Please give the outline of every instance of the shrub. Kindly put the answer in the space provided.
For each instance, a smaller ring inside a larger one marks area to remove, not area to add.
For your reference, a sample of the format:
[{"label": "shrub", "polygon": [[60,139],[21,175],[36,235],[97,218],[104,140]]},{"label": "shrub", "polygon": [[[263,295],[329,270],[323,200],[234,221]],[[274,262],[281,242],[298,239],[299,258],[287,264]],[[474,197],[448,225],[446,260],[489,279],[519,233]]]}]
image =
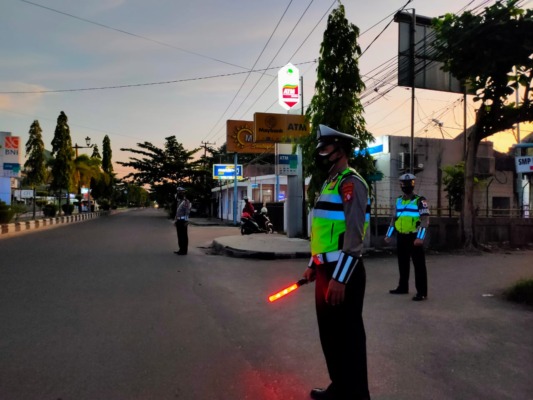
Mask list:
[{"label": "shrub", "polygon": [[9,223],[13,217],[15,213],[5,202],[1,201],[0,202],[0,223],[3,224]]},{"label": "shrub", "polygon": [[109,210],[111,206],[110,207],[110,203],[107,199],[103,199],[99,201],[99,205],[100,209],[105,210]]},{"label": "shrub", "polygon": [[530,305],[528,306],[533,306],[533,279],[521,279],[514,285],[505,291],[504,296],[509,300],[515,302]]},{"label": "shrub", "polygon": [[43,208],[43,212],[44,216],[49,217],[55,217],[56,214],[58,210],[58,207],[54,204],[46,204]]},{"label": "shrub", "polygon": [[62,206],[61,207],[65,215],[72,215],[74,209],[74,205],[71,203],[69,204],[62,204]]}]

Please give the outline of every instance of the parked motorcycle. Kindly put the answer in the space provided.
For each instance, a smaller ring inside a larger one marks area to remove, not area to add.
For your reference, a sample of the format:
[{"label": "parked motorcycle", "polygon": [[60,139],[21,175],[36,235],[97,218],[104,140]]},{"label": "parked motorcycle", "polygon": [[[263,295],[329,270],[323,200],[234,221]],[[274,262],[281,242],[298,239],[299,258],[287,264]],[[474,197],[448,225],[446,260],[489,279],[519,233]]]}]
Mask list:
[{"label": "parked motorcycle", "polygon": [[241,216],[241,221],[240,226],[242,235],[257,233],[274,233],[273,226],[267,214],[262,213],[258,213],[256,210],[253,216],[248,213],[243,213]]}]

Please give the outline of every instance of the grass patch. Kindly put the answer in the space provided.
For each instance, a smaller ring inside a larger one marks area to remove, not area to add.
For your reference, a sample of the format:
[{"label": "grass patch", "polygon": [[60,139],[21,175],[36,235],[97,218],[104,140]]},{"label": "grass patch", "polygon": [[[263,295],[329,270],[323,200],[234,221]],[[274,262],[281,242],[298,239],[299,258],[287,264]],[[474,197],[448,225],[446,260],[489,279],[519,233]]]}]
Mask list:
[{"label": "grass patch", "polygon": [[533,279],[521,279],[511,287],[504,292],[504,295],[507,300],[519,303],[528,305],[533,307]]}]

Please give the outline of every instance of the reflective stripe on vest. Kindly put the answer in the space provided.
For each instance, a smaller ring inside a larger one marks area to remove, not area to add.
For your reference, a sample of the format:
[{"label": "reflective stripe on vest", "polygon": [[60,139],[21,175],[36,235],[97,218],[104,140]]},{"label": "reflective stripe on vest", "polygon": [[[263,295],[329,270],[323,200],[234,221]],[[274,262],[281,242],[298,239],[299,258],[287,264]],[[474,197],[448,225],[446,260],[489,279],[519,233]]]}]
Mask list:
[{"label": "reflective stripe on vest", "polygon": [[414,196],[416,197],[405,204],[401,196],[398,198],[396,204],[396,220],[394,225],[396,229],[399,233],[412,233],[417,231],[417,225],[420,220],[420,215],[418,205],[419,196]]}]

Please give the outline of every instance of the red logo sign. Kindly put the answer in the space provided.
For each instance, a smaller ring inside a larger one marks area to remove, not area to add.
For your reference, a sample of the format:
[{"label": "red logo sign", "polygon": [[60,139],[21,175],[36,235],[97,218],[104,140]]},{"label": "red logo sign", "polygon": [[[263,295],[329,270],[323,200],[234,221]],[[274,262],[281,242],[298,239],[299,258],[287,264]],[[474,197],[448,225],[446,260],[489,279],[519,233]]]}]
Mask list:
[{"label": "red logo sign", "polygon": [[298,103],[299,99],[298,92],[298,85],[292,85],[288,84],[283,86],[282,91],[282,98],[284,103],[291,107]]},{"label": "red logo sign", "polygon": [[19,147],[19,137],[10,136],[6,136],[5,139],[5,148],[8,149],[18,149]]}]

